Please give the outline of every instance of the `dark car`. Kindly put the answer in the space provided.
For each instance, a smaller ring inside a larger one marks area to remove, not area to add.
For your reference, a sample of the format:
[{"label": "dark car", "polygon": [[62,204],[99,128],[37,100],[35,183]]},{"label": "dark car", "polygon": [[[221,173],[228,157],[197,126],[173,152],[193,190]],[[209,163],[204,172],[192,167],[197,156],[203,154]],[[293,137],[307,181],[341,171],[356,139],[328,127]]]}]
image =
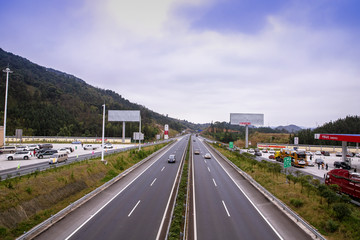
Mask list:
[{"label": "dark car", "polygon": [[334,167],[337,168],[341,168],[349,170],[351,169],[350,165],[346,162],[340,161],[335,161],[334,163]]},{"label": "dark car", "polygon": [[51,150],[47,150],[41,153],[39,153],[37,154],[37,158],[41,159],[44,158],[48,158],[52,155],[56,153],[58,153],[58,151],[53,149],[49,149]]},{"label": "dark car", "polygon": [[256,151],[255,154],[255,156],[262,156],[262,153],[260,151]]},{"label": "dark car", "polygon": [[328,151],[324,151],[322,154],[325,156],[330,156],[330,153]]},{"label": "dark car", "polygon": [[53,148],[53,145],[48,143],[43,144],[39,145],[40,149],[49,149]]}]

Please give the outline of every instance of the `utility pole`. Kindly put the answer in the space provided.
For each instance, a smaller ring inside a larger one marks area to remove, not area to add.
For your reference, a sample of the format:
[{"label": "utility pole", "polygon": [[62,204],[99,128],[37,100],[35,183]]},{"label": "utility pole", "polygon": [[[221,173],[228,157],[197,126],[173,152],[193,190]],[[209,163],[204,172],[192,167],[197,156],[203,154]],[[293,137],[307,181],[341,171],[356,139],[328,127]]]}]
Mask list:
[{"label": "utility pole", "polygon": [[4,147],[6,144],[6,128],[7,112],[7,106],[8,90],[8,83],[9,73],[13,73],[8,67],[2,71],[7,73],[6,79],[6,83],[5,100],[4,117]]}]

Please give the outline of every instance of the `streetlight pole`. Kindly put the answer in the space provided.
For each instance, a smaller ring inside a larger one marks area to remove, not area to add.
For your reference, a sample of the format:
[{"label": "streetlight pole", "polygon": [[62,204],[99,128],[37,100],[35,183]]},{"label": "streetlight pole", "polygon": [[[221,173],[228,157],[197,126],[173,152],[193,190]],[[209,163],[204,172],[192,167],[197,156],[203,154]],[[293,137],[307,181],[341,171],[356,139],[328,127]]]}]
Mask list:
[{"label": "streetlight pole", "polygon": [[8,83],[9,73],[13,73],[8,67],[2,71],[7,73],[6,79],[6,83],[5,100],[4,117],[4,147],[6,144],[6,128],[7,112],[7,106],[8,90]]},{"label": "streetlight pole", "polygon": [[101,161],[104,161],[104,143],[105,127],[105,104],[101,105],[103,106],[103,119],[102,134],[102,148]]}]

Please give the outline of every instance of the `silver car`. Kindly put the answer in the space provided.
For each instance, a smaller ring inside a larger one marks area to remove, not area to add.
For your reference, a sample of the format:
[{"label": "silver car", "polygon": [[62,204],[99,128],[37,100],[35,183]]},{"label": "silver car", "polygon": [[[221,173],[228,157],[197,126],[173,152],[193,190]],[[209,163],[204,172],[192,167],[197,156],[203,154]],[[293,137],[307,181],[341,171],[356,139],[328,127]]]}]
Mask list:
[{"label": "silver car", "polygon": [[31,156],[31,152],[29,151],[18,151],[20,152],[16,152],[12,154],[8,154],[7,159],[10,160],[22,160],[20,159],[28,160]]}]

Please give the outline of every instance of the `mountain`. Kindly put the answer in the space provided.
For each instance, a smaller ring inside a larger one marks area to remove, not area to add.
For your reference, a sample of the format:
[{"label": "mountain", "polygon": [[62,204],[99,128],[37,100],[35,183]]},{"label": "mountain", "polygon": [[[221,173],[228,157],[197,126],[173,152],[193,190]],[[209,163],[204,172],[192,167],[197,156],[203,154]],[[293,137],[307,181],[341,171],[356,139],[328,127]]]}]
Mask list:
[{"label": "mountain", "polygon": [[290,133],[295,133],[301,130],[302,130],[302,128],[292,124],[291,125],[283,126],[279,126],[274,129],[279,130],[285,130]]},{"label": "mountain", "polygon": [[[154,139],[155,135],[160,133],[163,128],[164,124],[169,124],[169,128],[178,132],[188,128],[196,129],[197,125],[188,122],[175,119],[157,113],[143,106],[131,102],[112,90],[107,90],[94,87],[88,84],[83,80],[69,74],[35,64],[24,58],[5,51],[0,48],[0,66],[1,70],[5,69],[8,65],[12,72],[9,77],[7,119],[7,128],[6,134],[10,136],[14,135],[16,129],[23,129],[23,135],[29,136],[101,136],[102,128],[102,105],[106,102],[106,110],[141,110],[142,124],[142,131],[147,139]],[[122,136],[122,124],[115,122],[107,122],[105,130],[107,137]],[[132,136],[132,132],[138,131],[138,123],[127,123],[126,128],[126,136]],[[1,71],[0,92],[5,93],[6,74]],[[5,96],[0,98],[0,122],[3,122]]]}]

